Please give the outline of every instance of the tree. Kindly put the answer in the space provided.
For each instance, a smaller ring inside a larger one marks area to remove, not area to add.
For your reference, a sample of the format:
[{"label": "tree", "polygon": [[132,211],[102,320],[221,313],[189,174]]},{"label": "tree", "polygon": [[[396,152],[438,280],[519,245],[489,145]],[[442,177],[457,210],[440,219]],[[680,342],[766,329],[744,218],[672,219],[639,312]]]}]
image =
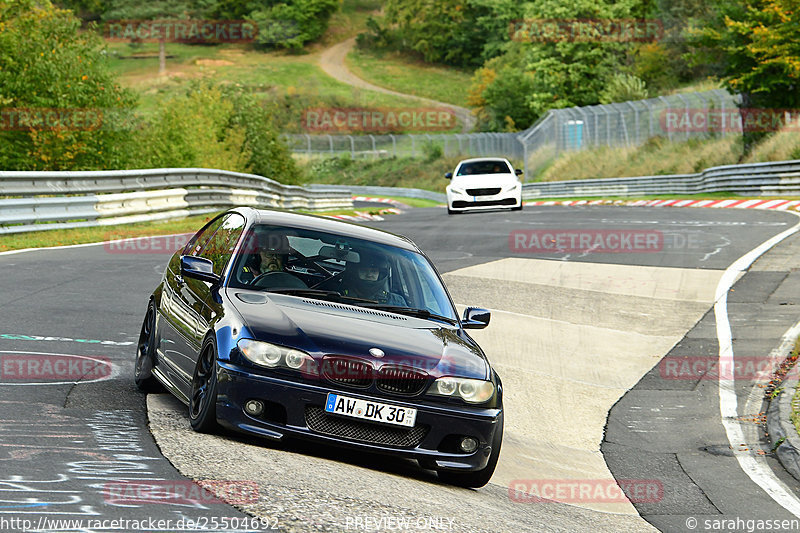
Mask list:
[{"label": "tree", "polygon": [[[625,68],[631,43],[613,33],[603,33],[604,21],[612,23],[631,19],[641,4],[635,0],[614,2],[610,0],[541,0],[524,4],[524,21],[511,42],[506,43],[504,54],[486,63],[485,68],[492,71],[490,83],[486,83],[487,73],[482,72],[473,79],[473,98],[484,103],[478,114],[489,118],[485,126],[494,130],[508,129],[508,124],[515,124],[518,129],[527,128],[548,109],[596,104],[608,84],[619,71]],[[561,28],[560,33],[547,33],[554,28]],[[482,86],[478,95],[476,86]]]},{"label": "tree", "polygon": [[[696,63],[713,63],[722,65],[722,80],[729,89],[742,95],[742,108],[790,109],[795,110],[800,106],[800,10],[797,5],[797,0],[732,0],[719,5],[719,23],[693,29],[695,47],[693,58]],[[767,132],[746,130],[744,137],[745,154],[749,151],[752,147]]]},{"label": "tree", "polygon": [[363,47],[381,47],[408,52],[421,56],[425,61],[463,67],[476,67],[502,52],[502,45],[510,39],[509,29],[511,21],[522,17],[519,1],[506,0],[389,0],[385,7],[385,23],[381,25],[372,19],[368,24],[369,33],[360,38],[359,45]]},{"label": "tree", "polygon": [[130,134],[117,120],[131,111],[137,102],[134,94],[117,85],[107,63],[102,41],[95,32],[80,32],[80,21],[69,11],[57,9],[47,0],[7,0],[0,4],[0,122],[0,168],[22,170],[67,170],[123,168],[128,160],[127,143]]},{"label": "tree", "polygon": [[[106,24],[120,23],[122,27],[127,28],[125,22],[135,25],[152,21],[165,20],[187,19],[192,17],[199,16],[209,8],[209,1],[195,0],[108,0],[107,8],[102,17]],[[162,31],[159,43],[159,75],[166,74],[166,34]]]}]

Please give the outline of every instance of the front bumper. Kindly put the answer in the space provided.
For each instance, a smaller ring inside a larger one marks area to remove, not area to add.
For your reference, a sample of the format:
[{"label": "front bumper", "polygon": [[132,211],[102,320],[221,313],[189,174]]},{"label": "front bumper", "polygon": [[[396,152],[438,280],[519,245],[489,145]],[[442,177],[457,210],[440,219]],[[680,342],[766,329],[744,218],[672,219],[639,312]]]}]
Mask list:
[{"label": "front bumper", "polygon": [[470,196],[466,194],[456,193],[449,191],[447,193],[447,201],[449,209],[453,211],[464,211],[469,210],[507,208],[520,207],[522,203],[521,191],[514,191],[502,192],[495,195],[485,196]]},{"label": "front bumper", "polygon": [[[220,424],[231,429],[276,440],[293,437],[324,442],[334,445],[374,452],[413,458],[439,469],[462,471],[480,470],[485,467],[491,454],[491,442],[497,427],[501,409],[489,409],[447,404],[433,404],[424,400],[362,394],[355,390],[341,388],[322,380],[313,384],[289,380],[284,377],[262,375],[230,363],[217,361],[218,376],[217,419]],[[415,427],[408,430],[385,425],[323,413],[328,392],[337,392],[349,396],[418,409]],[[479,446],[475,452],[467,454],[454,449],[453,443],[458,436],[472,436],[478,440]],[[261,400],[267,407],[262,415],[256,418],[244,412],[243,405],[252,399]]]}]

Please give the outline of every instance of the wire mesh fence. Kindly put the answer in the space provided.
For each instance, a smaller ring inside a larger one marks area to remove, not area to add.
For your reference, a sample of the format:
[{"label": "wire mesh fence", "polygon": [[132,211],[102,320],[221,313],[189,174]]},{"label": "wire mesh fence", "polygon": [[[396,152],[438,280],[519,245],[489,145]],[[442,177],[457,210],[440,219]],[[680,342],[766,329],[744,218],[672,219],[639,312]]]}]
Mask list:
[{"label": "wire mesh fence", "polygon": [[284,135],[291,151],[311,155],[333,155],[347,153],[354,157],[424,157],[438,150],[445,156],[471,155],[476,156],[507,156],[521,159],[524,152],[516,133],[472,133],[470,134],[434,134],[330,135],[290,134]]},{"label": "wire mesh fence", "polygon": [[483,157],[502,156],[523,164],[526,176],[566,151],[582,150],[601,146],[618,147],[636,147],[655,137],[660,137],[672,141],[681,141],[693,138],[710,138],[741,133],[741,125],[733,117],[738,115],[739,98],[722,89],[710,91],[672,95],[636,101],[550,110],[529,129],[516,133],[342,135],[288,134],[284,136],[292,152],[313,156],[349,153],[351,157],[424,157],[440,153],[445,156]]}]

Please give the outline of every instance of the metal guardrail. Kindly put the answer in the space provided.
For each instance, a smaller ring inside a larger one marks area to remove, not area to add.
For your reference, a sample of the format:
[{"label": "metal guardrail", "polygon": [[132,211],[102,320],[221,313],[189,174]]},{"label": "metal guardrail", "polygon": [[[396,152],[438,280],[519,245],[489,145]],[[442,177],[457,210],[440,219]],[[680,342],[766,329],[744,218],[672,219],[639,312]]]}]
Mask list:
[{"label": "metal guardrail", "polygon": [[740,195],[762,196],[800,194],[800,160],[723,166],[708,168],[699,174],[647,176],[641,177],[615,178],[529,183],[523,185],[523,199],[578,197],[643,196],[674,194],[697,194],[721,192],[731,192]]},{"label": "metal guardrail", "polygon": [[0,196],[6,196],[0,202],[0,234],[140,222],[213,212],[234,206],[273,207],[290,209],[327,210],[353,207],[350,191],[328,189],[323,187],[308,188],[283,184],[261,176],[210,169],[148,169],[141,170],[73,172],[16,172],[0,171]]},{"label": "metal guardrail", "polygon": [[326,190],[349,191],[352,195],[367,196],[386,196],[401,197],[432,200],[439,202],[446,202],[446,194],[432,191],[414,188],[387,187],[379,186],[334,185],[320,184],[312,184],[307,186],[313,190]]}]

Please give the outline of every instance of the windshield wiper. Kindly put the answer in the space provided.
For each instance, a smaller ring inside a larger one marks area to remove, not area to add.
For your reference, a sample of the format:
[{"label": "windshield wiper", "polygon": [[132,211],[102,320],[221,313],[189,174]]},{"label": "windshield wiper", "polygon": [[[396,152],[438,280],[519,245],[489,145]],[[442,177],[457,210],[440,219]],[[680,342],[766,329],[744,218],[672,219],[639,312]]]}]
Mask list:
[{"label": "windshield wiper", "polygon": [[384,304],[379,304],[377,305],[364,305],[367,307],[391,312],[404,315],[412,316],[425,319],[435,319],[444,321],[454,325],[457,323],[454,319],[433,313],[426,309],[422,309],[400,306]]},{"label": "windshield wiper", "polygon": [[357,303],[366,303],[368,304],[377,303],[373,300],[345,296],[335,291],[316,289],[287,288],[275,289],[267,290],[266,292],[282,294],[305,297],[316,299],[328,300],[346,303],[352,302]]}]

